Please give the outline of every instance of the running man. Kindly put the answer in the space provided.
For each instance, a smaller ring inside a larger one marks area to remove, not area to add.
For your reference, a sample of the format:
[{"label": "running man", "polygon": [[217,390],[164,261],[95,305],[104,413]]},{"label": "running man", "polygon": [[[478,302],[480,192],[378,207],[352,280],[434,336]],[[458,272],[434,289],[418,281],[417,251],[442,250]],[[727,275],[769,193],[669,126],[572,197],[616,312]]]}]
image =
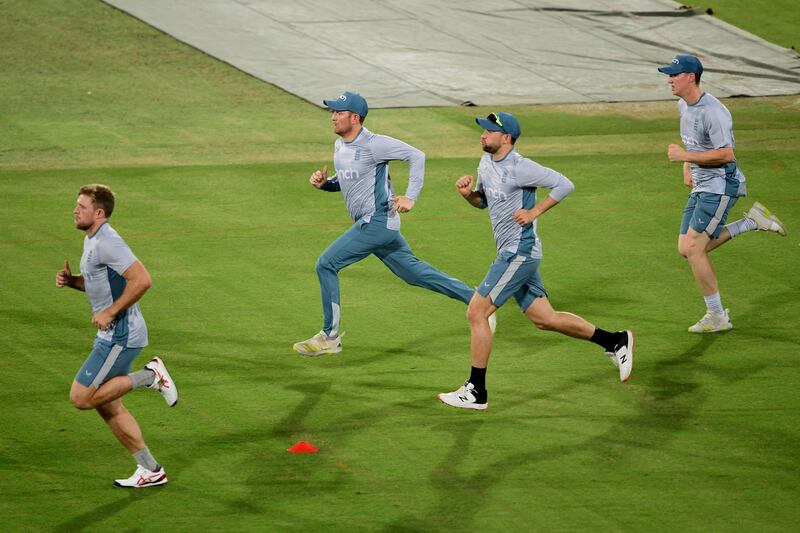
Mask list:
[{"label": "running man", "polygon": [[151,286],[150,274],[108,222],[114,209],[115,195],[107,186],[96,184],[81,187],[73,214],[76,228],[85,232],[84,247],[80,265],[81,273],[74,276],[67,261],[56,275],[56,288],[68,287],[85,292],[93,312],[91,322],[97,329],[93,349],[76,375],[70,390],[70,402],[80,410],[95,409],[108,425],[119,442],[129,450],[138,466],[131,478],[115,480],[115,487],[140,488],[162,485],[168,481],[164,468],[155,460],[144,441],[138,423],[122,403],[122,397],[130,391],[145,386],[160,392],[171,408],[178,400],[177,390],[162,360],[156,356],[146,364],[143,370],[130,372],[132,361],[148,343],[146,325],[137,302]]},{"label": "running man", "polygon": [[745,176],[739,168],[734,153],[733,121],[729,110],[714,96],[700,89],[700,80],[703,70],[702,64],[694,55],[676,55],[671,64],[657,69],[668,76],[667,81],[673,94],[679,97],[680,132],[685,148],[673,143],[668,146],[667,155],[670,161],[683,163],[683,182],[691,190],[681,221],[678,243],[679,253],[688,260],[699,289],[705,301],[707,312],[698,322],[688,328],[690,333],[712,333],[733,329],[728,312],[722,304],[715,272],[708,253],[742,233],[757,230],[774,232],[785,237],[786,231],[782,223],[759,202],[755,202],[743,218],[725,225],[729,212],[740,196],[746,196]]},{"label": "running man", "polygon": [[[330,192],[341,192],[354,225],[330,245],[318,259],[316,266],[322,292],[323,325],[321,331],[308,339],[294,344],[293,349],[303,355],[314,356],[339,353],[342,349],[340,326],[340,297],[338,272],[344,268],[373,254],[406,283],[431,290],[468,304],[475,291],[462,282],[441,272],[415,256],[400,231],[400,213],[407,213],[414,207],[423,186],[425,159],[423,152],[397,139],[373,133],[363,126],[368,110],[367,102],[359,93],[345,92],[336,99],[322,101],[331,111],[333,130],[339,136],[334,145],[335,174],[328,178],[326,166],[311,175],[309,181],[315,188]],[[410,169],[409,183],[405,195],[395,195],[388,171],[388,162],[396,160],[409,161]]]},{"label": "running man", "polygon": [[[477,183],[471,175],[460,176],[455,184],[458,192],[475,208],[488,208],[497,248],[497,257],[469,303],[468,314],[471,331],[471,354],[472,366],[469,379],[456,391],[439,394],[440,401],[455,407],[482,410],[488,408],[488,395],[485,384],[487,367],[493,340],[487,319],[512,296],[528,319],[539,329],[551,330],[600,345],[618,368],[620,380],[626,383],[632,371],[634,338],[632,331],[608,332],[571,313],[555,311],[551,306],[538,270],[542,257],[541,243],[536,232],[537,219],[573,191],[574,184],[563,175],[524,157],[515,151],[514,145],[522,132],[516,117],[508,113],[501,112],[474,119],[485,130],[481,136],[481,144],[485,153],[479,163]],[[539,187],[550,189],[549,195],[537,203],[535,190]]]}]

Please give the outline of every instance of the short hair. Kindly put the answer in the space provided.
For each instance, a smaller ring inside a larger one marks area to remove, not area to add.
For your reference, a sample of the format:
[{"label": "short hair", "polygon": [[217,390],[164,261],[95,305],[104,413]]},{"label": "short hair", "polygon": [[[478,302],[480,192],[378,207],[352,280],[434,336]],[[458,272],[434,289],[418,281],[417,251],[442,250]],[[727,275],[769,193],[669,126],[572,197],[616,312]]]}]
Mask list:
[{"label": "short hair", "polygon": [[85,185],[80,188],[79,195],[84,195],[90,197],[95,208],[99,208],[104,210],[106,218],[110,218],[113,212],[115,203],[115,195],[109,187],[101,184],[88,184],[90,185]]},{"label": "short hair", "polygon": [[703,72],[697,72],[699,73],[694,73],[695,75],[695,82],[697,86],[698,84],[699,86],[702,73]]}]

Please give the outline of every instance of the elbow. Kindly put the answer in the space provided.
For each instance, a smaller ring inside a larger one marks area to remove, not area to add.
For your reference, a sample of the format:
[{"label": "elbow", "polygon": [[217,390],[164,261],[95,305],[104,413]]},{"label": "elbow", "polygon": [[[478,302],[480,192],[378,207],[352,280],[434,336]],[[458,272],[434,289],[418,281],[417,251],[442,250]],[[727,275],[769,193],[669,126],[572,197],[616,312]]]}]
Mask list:
[{"label": "elbow", "polygon": [[720,154],[720,162],[723,164],[727,164],[735,161],[735,155],[733,149],[728,147],[721,150]]}]

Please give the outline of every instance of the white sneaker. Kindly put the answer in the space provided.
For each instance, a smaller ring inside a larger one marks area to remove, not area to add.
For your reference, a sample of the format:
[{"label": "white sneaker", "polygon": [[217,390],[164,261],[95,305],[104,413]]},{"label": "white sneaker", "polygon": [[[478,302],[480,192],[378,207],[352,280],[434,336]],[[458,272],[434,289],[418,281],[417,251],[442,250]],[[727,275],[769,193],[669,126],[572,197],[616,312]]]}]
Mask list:
[{"label": "white sneaker", "polygon": [[488,317],[488,321],[490,329],[492,333],[492,335],[494,335],[496,330],[497,325],[497,321],[496,312],[494,312]]},{"label": "white sneaker", "polygon": [[309,339],[293,344],[293,349],[300,354],[308,356],[318,356],[326,354],[335,354],[342,351],[342,346],[341,339],[344,335],[344,332],[331,339],[322,329],[321,331]]},{"label": "white sneaker", "polygon": [[175,384],[162,360],[158,357],[154,357],[151,361],[146,364],[145,368],[155,373],[155,381],[148,387],[159,391],[164,398],[169,407],[173,407],[178,401],[178,392]]},{"label": "white sneaker", "polygon": [[734,328],[729,318],[729,309],[725,309],[724,315],[718,315],[709,311],[695,324],[688,328],[688,332],[695,333],[709,333],[726,331]]},{"label": "white sneaker", "polygon": [[757,224],[757,229],[761,231],[768,231],[775,232],[782,236],[786,236],[786,231],[784,226],[779,219],[772,214],[768,209],[759,202],[755,202],[748,212],[744,216],[751,219]]},{"label": "white sneaker", "polygon": [[437,399],[446,404],[455,407],[477,410],[485,410],[488,406],[488,393],[482,404],[477,402],[477,395],[474,389],[474,385],[467,380],[462,387],[455,391],[448,393],[440,393]]},{"label": "white sneaker", "polygon": [[137,464],[137,468],[133,475],[126,479],[117,479],[114,483],[114,487],[129,488],[143,488],[162,485],[167,483],[168,479],[163,467],[159,466],[159,470],[155,471],[151,471],[144,467]]},{"label": "white sneaker", "polygon": [[632,371],[633,362],[634,340],[634,335],[632,331],[629,330],[624,332],[626,335],[626,341],[622,344],[617,346],[613,354],[612,360],[618,368],[619,370],[620,381],[627,382]]}]

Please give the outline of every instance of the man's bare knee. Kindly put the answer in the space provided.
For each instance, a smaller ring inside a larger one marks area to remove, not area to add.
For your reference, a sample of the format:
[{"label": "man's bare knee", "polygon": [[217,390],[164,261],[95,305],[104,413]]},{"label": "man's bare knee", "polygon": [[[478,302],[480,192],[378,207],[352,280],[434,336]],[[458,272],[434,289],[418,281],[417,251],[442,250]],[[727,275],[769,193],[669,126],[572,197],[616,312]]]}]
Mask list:
[{"label": "man's bare knee", "polygon": [[70,401],[74,407],[80,410],[88,410],[96,407],[93,405],[91,396],[80,395],[74,394],[70,394]]}]

